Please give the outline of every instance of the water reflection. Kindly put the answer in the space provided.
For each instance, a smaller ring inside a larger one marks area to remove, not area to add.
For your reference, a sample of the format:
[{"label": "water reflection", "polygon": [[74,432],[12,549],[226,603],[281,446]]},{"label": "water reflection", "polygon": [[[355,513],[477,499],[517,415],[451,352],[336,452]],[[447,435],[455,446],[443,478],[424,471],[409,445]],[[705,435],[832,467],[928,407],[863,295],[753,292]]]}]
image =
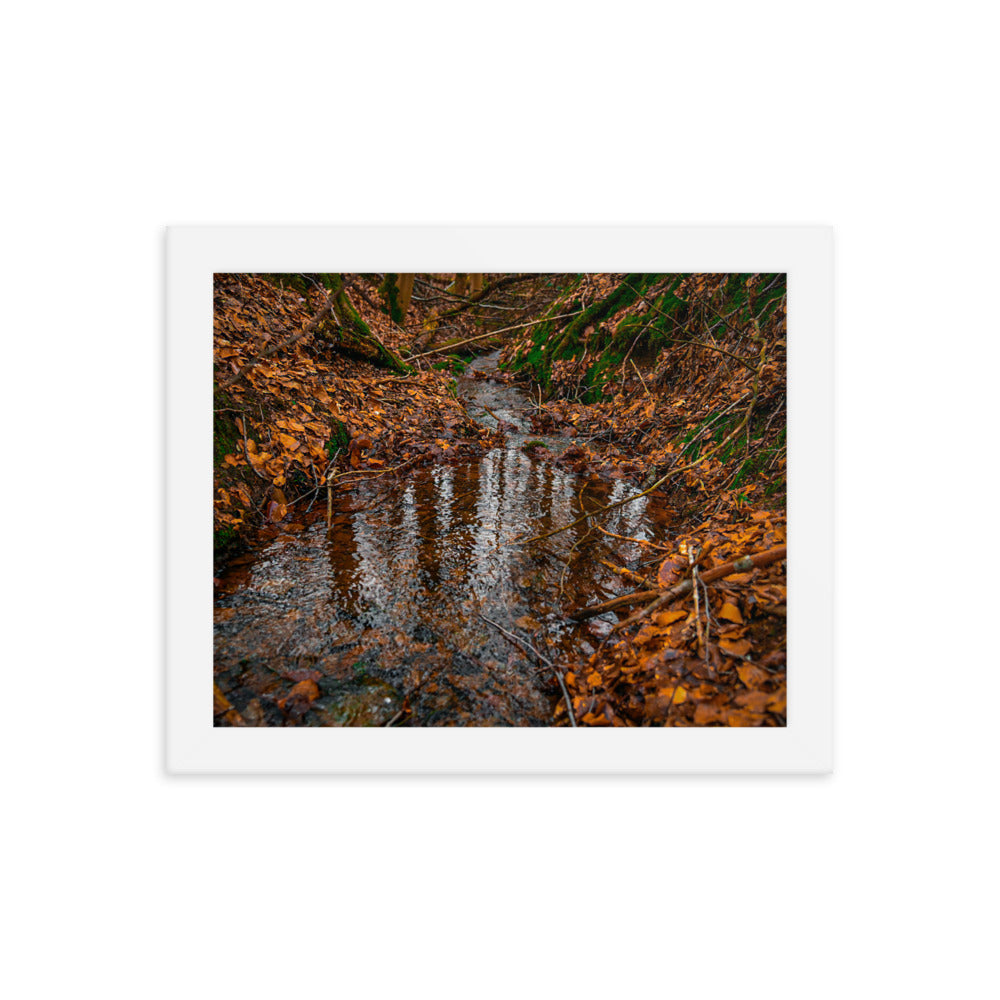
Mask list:
[{"label": "water reflection", "polygon": [[635,565],[651,551],[627,538],[663,542],[667,533],[662,519],[644,497],[602,518],[601,525],[618,539],[583,524],[539,542],[514,542],[569,523],[579,516],[581,488],[587,509],[626,498],[636,487],[585,481],[550,462],[535,461],[516,446],[493,449],[477,461],[415,469],[399,484],[367,480],[336,495],[330,534],[321,520],[299,535],[280,538],[265,548],[216,606],[216,673],[259,693],[274,690],[275,677],[305,661],[335,678],[362,664],[410,695],[416,724],[549,724],[554,695],[539,686],[536,666],[480,618],[481,614],[545,646],[562,662],[583,660],[590,651],[586,631],[568,624],[564,610],[621,592],[621,582],[604,562]]}]

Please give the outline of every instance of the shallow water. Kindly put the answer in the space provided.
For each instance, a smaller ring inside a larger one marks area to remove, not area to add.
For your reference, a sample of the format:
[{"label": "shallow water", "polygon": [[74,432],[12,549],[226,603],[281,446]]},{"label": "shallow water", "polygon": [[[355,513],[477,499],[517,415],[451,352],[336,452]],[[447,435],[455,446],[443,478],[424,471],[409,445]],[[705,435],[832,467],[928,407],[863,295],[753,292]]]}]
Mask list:
[{"label": "shallow water", "polygon": [[[530,434],[530,402],[520,390],[488,380],[463,377],[458,390],[471,416],[496,426],[484,407],[511,426],[505,447],[493,449],[478,460],[414,469],[399,483],[362,482],[337,495],[329,537],[323,518],[296,534],[281,535],[243,559],[222,578],[215,625],[216,682],[247,723],[262,725],[408,724],[413,725],[549,725],[560,690],[552,670],[483,619],[491,620],[563,667],[580,663],[590,654],[614,617],[579,625],[567,621],[564,610],[633,589],[601,561],[634,567],[655,554],[647,548],[582,525],[540,542],[514,542],[568,523],[580,515],[580,492],[587,509],[626,496],[634,487],[588,480],[520,450]],[[665,540],[669,515],[652,510],[646,497],[601,519],[606,531],[649,541]],[[284,702],[294,683],[307,677],[317,681],[321,697],[310,703]],[[572,441],[543,439],[554,453]],[[474,370],[489,370],[494,358],[479,359]]]}]

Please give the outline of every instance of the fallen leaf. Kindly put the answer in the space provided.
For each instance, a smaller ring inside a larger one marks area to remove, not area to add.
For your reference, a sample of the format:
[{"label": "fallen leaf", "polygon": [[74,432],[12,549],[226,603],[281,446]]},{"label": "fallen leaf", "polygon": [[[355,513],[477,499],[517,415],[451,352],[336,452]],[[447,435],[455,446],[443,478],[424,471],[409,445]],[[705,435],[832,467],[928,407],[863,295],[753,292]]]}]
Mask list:
[{"label": "fallen leaf", "polygon": [[680,610],[664,611],[653,615],[653,622],[658,626],[662,628],[687,617],[688,613],[687,610]]},{"label": "fallen leaf", "polygon": [[751,648],[751,642],[747,639],[732,639],[724,636],[719,639],[719,645],[722,650],[729,655],[742,657],[747,655]]},{"label": "fallen leaf", "polygon": [[729,602],[725,602],[718,613],[718,617],[735,623],[742,624],[743,619],[739,610],[735,605]]}]

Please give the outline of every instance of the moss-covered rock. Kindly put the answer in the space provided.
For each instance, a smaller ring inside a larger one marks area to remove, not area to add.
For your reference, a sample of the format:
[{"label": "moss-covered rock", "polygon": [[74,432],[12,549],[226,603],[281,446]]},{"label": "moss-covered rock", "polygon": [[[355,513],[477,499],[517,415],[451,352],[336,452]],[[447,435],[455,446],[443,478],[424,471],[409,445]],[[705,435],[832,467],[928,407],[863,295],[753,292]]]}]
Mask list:
[{"label": "moss-covered rock", "polygon": [[327,678],[320,681],[321,697],[314,701],[306,720],[307,724],[314,726],[383,726],[397,714],[402,706],[403,697],[398,690],[385,682],[369,676],[362,675],[350,680],[340,681]]}]

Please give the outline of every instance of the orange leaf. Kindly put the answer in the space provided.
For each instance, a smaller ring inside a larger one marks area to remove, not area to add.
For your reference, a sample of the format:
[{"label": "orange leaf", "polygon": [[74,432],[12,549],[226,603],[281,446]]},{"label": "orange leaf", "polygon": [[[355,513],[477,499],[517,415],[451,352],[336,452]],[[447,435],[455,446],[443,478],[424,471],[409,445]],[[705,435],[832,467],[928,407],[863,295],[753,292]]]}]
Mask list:
[{"label": "orange leaf", "polygon": [[739,610],[736,606],[729,602],[725,602],[718,614],[719,617],[735,623],[742,624],[743,620]]},{"label": "orange leaf", "polygon": [[687,692],[685,688],[679,686],[675,689],[671,688],[666,688],[660,689],[659,694],[666,699],[671,700],[675,705],[683,703],[687,698]]},{"label": "orange leaf", "polygon": [[688,612],[685,610],[675,610],[657,613],[652,617],[655,625],[662,628],[687,617]]},{"label": "orange leaf", "polygon": [[745,656],[749,653],[751,646],[750,640],[744,639],[732,639],[724,636],[719,639],[719,647],[727,654],[740,657]]},{"label": "orange leaf", "polygon": [[213,685],[214,707],[214,715],[222,714],[230,710],[232,706],[228,699],[221,692],[217,685]]},{"label": "orange leaf", "polygon": [[767,704],[767,708],[774,712],[781,714],[786,714],[787,710],[787,695],[785,690],[780,690],[769,697]]},{"label": "orange leaf", "polygon": [[288,697],[306,697],[310,702],[319,697],[319,690],[315,680],[308,679],[299,682],[293,686],[289,692]]}]

